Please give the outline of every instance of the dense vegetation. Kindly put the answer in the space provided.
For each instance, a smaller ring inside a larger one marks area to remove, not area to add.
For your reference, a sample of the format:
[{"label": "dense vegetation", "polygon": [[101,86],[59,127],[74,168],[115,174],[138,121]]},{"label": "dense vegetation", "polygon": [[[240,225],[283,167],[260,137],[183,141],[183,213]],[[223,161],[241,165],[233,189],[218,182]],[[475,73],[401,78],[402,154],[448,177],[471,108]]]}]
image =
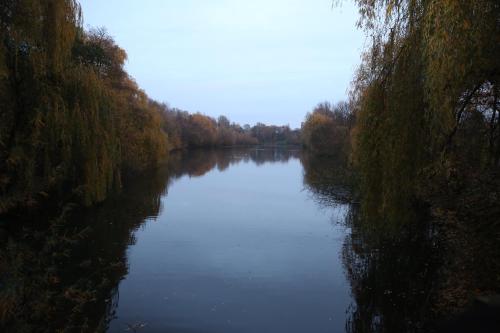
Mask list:
[{"label": "dense vegetation", "polygon": [[[415,275],[424,276],[423,286],[436,276],[407,260],[414,254],[397,252],[400,244],[414,243],[418,252],[424,252],[420,246],[428,245],[434,254],[435,235],[446,235],[444,245],[453,256],[441,273],[441,286],[433,285],[433,304],[461,302],[468,297],[464,290],[499,292],[500,272],[497,247],[500,240],[500,86],[500,3],[496,0],[356,0],[360,14],[359,26],[366,30],[371,42],[355,76],[349,101],[333,105],[321,103],[307,116],[300,132],[287,126],[237,125],[222,115],[217,119],[198,113],[194,114],[151,100],[123,68],[128,55],[101,29],[87,31],[82,28],[81,10],[76,0],[3,0],[0,6],[0,214],[19,205],[30,205],[49,196],[89,205],[103,200],[120,187],[125,176],[167,162],[175,175],[174,160],[168,161],[170,150],[188,148],[264,144],[301,144],[313,154],[303,156],[305,184],[313,190],[321,202],[352,201],[351,181],[356,180],[361,198],[361,213],[352,218],[353,235],[344,255],[350,279],[364,286],[383,279],[374,277],[393,270],[392,262],[402,263],[400,271],[409,272],[400,279],[410,283]],[[4,268],[22,262],[19,267],[43,271],[47,265],[57,271],[64,262],[49,255],[68,246],[55,221],[46,239],[38,238],[33,249],[8,248],[8,257],[1,258]],[[362,326],[385,312],[387,318],[400,315],[385,303],[379,305],[374,301],[371,307],[358,309],[352,320],[352,331],[369,331],[372,327]],[[77,308],[84,297],[95,297],[76,283],[61,287],[52,270],[40,281],[20,280],[14,275],[7,278],[36,286],[42,283],[47,290],[68,288]],[[10,301],[7,294],[0,309],[1,318],[13,318],[17,309],[26,305]],[[382,300],[387,296],[371,295],[371,290],[385,290],[392,282],[381,287],[354,289],[355,297]],[[32,300],[34,311],[24,315],[44,317],[47,309],[40,308],[33,287],[23,298]],[[195,175],[214,166],[224,168],[229,161],[220,161],[214,156],[191,172]],[[427,224],[417,212],[425,206],[433,223]],[[314,180],[329,176],[334,184],[322,186]],[[379,231],[372,234],[359,232],[367,225]],[[395,238],[376,239],[388,231],[394,231]],[[334,157],[334,165],[326,169],[313,166],[330,166],[325,156]],[[404,313],[415,312],[414,306],[409,306]],[[450,290],[460,296],[452,300]],[[50,308],[54,316],[60,309]],[[64,300],[57,307],[68,306]]]},{"label": "dense vegetation", "polygon": [[[360,15],[359,25],[369,36],[369,43],[353,81],[350,99],[345,112],[339,107],[318,106],[303,124],[303,144],[316,155],[344,156],[354,169],[356,183],[361,202],[360,212],[354,222],[358,229],[363,228],[363,240],[357,243],[376,251],[377,255],[365,257],[364,251],[354,246],[347,259],[351,266],[364,261],[349,274],[358,281],[368,281],[374,270],[384,267],[382,255],[393,256],[398,255],[386,250],[398,244],[411,244],[416,240],[439,247],[439,273],[433,276],[433,286],[427,299],[434,312],[443,315],[463,307],[474,296],[500,292],[500,253],[497,246],[500,241],[500,101],[500,4],[497,0],[466,1],[414,0],[356,0]],[[371,318],[353,318],[354,331],[378,331],[383,329],[370,326],[386,305],[382,303],[378,309],[359,309],[359,317],[369,313]],[[367,297],[361,289],[352,291],[359,297]],[[404,255],[399,261],[408,260]]]},{"label": "dense vegetation", "polygon": [[344,157],[350,155],[351,147],[350,133],[355,123],[355,118],[353,113],[350,108],[349,104],[345,102],[341,102],[334,106],[327,102],[324,102],[315,107],[312,113],[307,113],[305,121],[302,125],[302,145],[316,155],[334,155],[338,157]]},{"label": "dense vegetation", "polygon": [[449,209],[465,209],[471,212],[477,209],[483,223],[491,225],[498,222],[498,177],[500,157],[499,101],[500,57],[500,4],[496,1],[369,1],[359,0],[361,17],[360,24],[371,33],[373,41],[356,76],[353,92],[357,121],[355,131],[356,142],[354,156],[361,173],[362,186],[366,190],[367,210],[381,218],[395,220],[401,210],[405,210],[415,201],[427,196]]},{"label": "dense vegetation", "polygon": [[0,212],[19,202],[28,202],[47,195],[47,191],[62,194],[70,193],[83,203],[88,204],[103,200],[111,190],[121,186],[121,173],[123,169],[136,170],[160,162],[167,154],[167,142],[165,133],[161,129],[161,117],[150,105],[147,97],[123,69],[127,54],[121,49],[101,30],[86,32],[81,28],[81,13],[77,2],[66,0],[48,1],[3,1],[0,10],[1,39],[0,48],[0,107],[2,111],[0,115]]},{"label": "dense vegetation", "polygon": [[231,123],[229,119],[224,116],[219,116],[216,120],[210,117],[199,113],[194,114],[181,110],[175,108],[171,109],[166,105],[152,102],[161,112],[163,119],[163,128],[169,139],[171,149],[196,148],[203,147],[226,146],[240,146],[260,144],[261,145],[296,145],[300,144],[300,131],[296,129],[292,130],[288,125],[284,126],[267,125],[259,123],[253,126],[246,124],[242,126],[236,123]]},{"label": "dense vegetation", "polygon": [[360,16],[359,24],[370,37],[371,43],[364,53],[362,63],[356,73],[349,103],[341,103],[333,108],[328,104],[321,104],[307,117],[303,127],[303,144],[317,154],[349,155],[358,172],[365,203],[363,210],[375,220],[388,222],[398,220],[399,216],[420,201],[426,201],[450,209],[468,209],[477,204],[482,222],[497,226],[500,159],[499,95],[500,89],[500,3],[492,0],[471,1],[357,0]]},{"label": "dense vegetation", "polygon": [[[372,35],[372,45],[366,52],[353,85],[353,104],[357,120],[353,135],[355,142],[352,156],[360,176],[360,187],[363,194],[362,211],[365,223],[387,230],[404,230],[394,233],[401,239],[403,234],[417,235],[409,222],[424,224],[425,220],[417,216],[418,207],[427,206],[432,223],[420,232],[434,235],[434,241],[441,247],[439,276],[434,285],[431,297],[434,312],[442,316],[462,308],[475,296],[500,292],[500,253],[498,249],[500,238],[500,178],[500,113],[500,3],[495,0],[465,1],[391,1],[371,1],[359,0],[360,24]],[[406,212],[415,212],[413,217]]]},{"label": "dense vegetation", "polygon": [[260,123],[253,127],[232,124],[223,116],[216,120],[201,114],[192,114],[167,107],[150,99],[124,70],[127,55],[103,29],[85,31],[82,27],[81,11],[77,0],[21,0],[8,0],[0,2],[0,214],[19,204],[30,205],[50,195],[89,205],[103,200],[111,191],[120,188],[123,176],[165,162],[171,149],[223,145],[244,145],[262,143],[299,143],[298,131],[293,131],[287,126],[266,126]]}]

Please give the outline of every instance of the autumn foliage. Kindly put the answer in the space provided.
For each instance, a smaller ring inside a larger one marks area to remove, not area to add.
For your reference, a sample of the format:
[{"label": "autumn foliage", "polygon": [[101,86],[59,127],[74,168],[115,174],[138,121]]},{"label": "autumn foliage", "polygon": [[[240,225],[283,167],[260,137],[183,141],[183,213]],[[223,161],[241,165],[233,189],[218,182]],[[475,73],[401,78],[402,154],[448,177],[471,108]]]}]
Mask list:
[{"label": "autumn foliage", "polygon": [[[360,171],[362,184],[366,190],[368,212],[381,218],[395,220],[401,211],[405,211],[420,200],[460,210],[462,200],[473,202],[476,192],[486,191],[494,198],[498,193],[486,189],[498,187],[498,174],[500,163],[499,95],[500,91],[500,4],[496,1],[373,1],[357,0],[361,15],[360,23],[373,37],[371,47],[367,49],[353,85],[353,102],[357,116],[354,158]],[[480,201],[494,209],[498,204],[483,197]]]},{"label": "autumn foliage", "polygon": [[350,149],[350,132],[354,124],[354,117],[347,103],[343,102],[333,107],[328,103],[321,103],[312,112],[307,114],[305,121],[302,125],[302,142],[305,147],[315,154],[320,155],[333,155],[345,157],[349,155]]},{"label": "autumn foliage", "polygon": [[80,5],[74,0],[8,0],[0,2],[0,213],[19,205],[30,205],[50,195],[88,205],[104,200],[110,192],[121,187],[123,177],[167,161],[169,151],[184,148],[258,144],[259,140],[248,125],[244,128],[221,118],[217,120],[199,113],[191,114],[151,100],[123,68],[128,56],[103,29],[83,30]]}]

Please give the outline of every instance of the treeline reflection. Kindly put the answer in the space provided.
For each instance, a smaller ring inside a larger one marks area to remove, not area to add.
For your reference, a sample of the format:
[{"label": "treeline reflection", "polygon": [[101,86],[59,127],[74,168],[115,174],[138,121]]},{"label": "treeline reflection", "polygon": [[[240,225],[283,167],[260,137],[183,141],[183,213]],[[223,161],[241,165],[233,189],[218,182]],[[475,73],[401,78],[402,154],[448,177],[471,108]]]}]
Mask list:
[{"label": "treeline reflection", "polygon": [[224,149],[204,150],[204,149],[174,152],[171,156],[169,163],[169,170],[172,177],[177,178],[184,175],[188,175],[192,177],[196,177],[201,176],[215,168],[221,171],[226,170],[229,166],[237,164],[241,162],[247,162],[251,161],[257,165],[262,165],[266,163],[287,163],[291,158],[298,159],[301,155],[301,150],[297,149],[273,148],[240,148],[238,149]]},{"label": "treeline reflection", "polygon": [[252,148],[252,149],[202,150],[173,153],[168,165],[130,179],[121,193],[112,196],[102,204],[91,209],[83,209],[67,206],[55,217],[34,217],[21,221],[13,217],[5,218],[0,223],[0,332],[101,332],[106,330],[115,313],[119,299],[118,288],[120,281],[128,274],[127,248],[136,242],[135,231],[148,220],[158,216],[162,208],[162,197],[167,194],[168,186],[176,179],[185,175],[193,177],[201,176],[215,168],[222,171],[235,164],[250,161],[258,165],[266,163],[283,163],[300,157],[300,150]]},{"label": "treeline reflection", "polygon": [[344,158],[327,157],[304,153],[300,156],[304,172],[303,180],[305,188],[310,192],[317,203],[325,207],[337,204],[349,204],[354,201],[353,186],[354,176],[347,162]]},{"label": "treeline reflection", "polygon": [[351,292],[355,302],[350,310],[350,314],[346,322],[346,332],[412,332],[429,331],[432,319],[431,310],[432,305],[430,297],[433,289],[437,271],[437,248],[432,235],[422,230],[412,230],[396,236],[381,235],[379,230],[366,228],[359,216],[357,207],[353,207],[347,217],[345,224],[351,228],[351,232],[346,237],[343,247],[342,256],[346,274],[351,286]]},{"label": "treeline reflection", "polygon": [[182,176],[199,177],[214,169],[223,171],[238,163],[249,162],[259,165],[266,163],[285,163],[293,159],[302,162],[304,187],[321,207],[342,204],[349,208],[343,223],[350,229],[344,241],[342,254],[344,269],[350,284],[353,301],[346,318],[346,332],[378,332],[393,331],[402,332],[426,330],[431,304],[430,293],[436,273],[436,247],[432,233],[424,227],[390,235],[369,226],[360,216],[357,204],[353,202],[351,183],[353,179],[345,160],[310,156],[296,149],[253,149],[201,150],[172,154],[169,165],[131,179],[123,192],[111,197],[100,206],[84,210],[68,207],[58,217],[50,219],[50,223],[42,218],[32,223],[6,223],[0,224],[0,331],[5,332],[94,332],[105,331],[114,317],[119,298],[118,287],[120,282],[128,273],[127,248],[135,242],[135,231],[147,221],[158,216],[167,200],[162,200],[171,184]]},{"label": "treeline reflection", "polygon": [[[350,230],[345,238],[342,253],[342,259],[346,276],[350,284],[353,301],[347,313],[345,328],[346,332],[360,333],[369,332],[426,332],[432,329],[432,304],[431,293],[436,287],[434,283],[437,272],[437,247],[434,234],[425,223],[426,216],[419,217],[422,222],[411,224],[406,228],[389,230],[385,228],[379,228],[378,224],[367,221],[360,213],[360,206],[354,199],[351,185],[356,178],[351,174],[347,159],[324,158],[304,155],[301,160],[304,168],[304,182],[306,187],[313,195],[314,200],[321,206],[329,206],[341,203],[348,205],[348,211],[342,223]],[[410,216],[401,216],[406,221]]]},{"label": "treeline reflection", "polygon": [[48,221],[36,220],[31,223],[25,221],[22,228],[17,227],[19,221],[2,224],[2,230],[5,240],[2,244],[0,252],[0,332],[104,332],[114,315],[118,300],[118,284],[128,272],[126,250],[129,245],[135,243],[134,233],[147,219],[158,215],[161,208],[161,198],[166,190],[169,178],[167,169],[159,169],[129,183],[122,193],[111,197],[101,205],[90,209],[78,209],[67,206],[59,216]]}]

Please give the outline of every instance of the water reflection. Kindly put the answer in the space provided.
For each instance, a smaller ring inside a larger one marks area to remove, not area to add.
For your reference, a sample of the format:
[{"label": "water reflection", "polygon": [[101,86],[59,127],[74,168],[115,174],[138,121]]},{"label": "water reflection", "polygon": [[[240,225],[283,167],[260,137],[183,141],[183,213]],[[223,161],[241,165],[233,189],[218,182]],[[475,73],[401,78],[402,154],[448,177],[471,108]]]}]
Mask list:
[{"label": "water reflection", "polygon": [[351,232],[346,238],[342,254],[347,276],[350,282],[352,292],[355,302],[346,325],[347,332],[405,332],[428,331],[427,325],[430,321],[430,297],[436,275],[436,246],[431,236],[422,230],[415,230],[401,234],[397,237],[386,237],[378,234],[373,230],[365,230],[354,208],[346,221],[351,227]]},{"label": "water reflection", "polygon": [[301,154],[300,149],[289,149],[249,148],[236,148],[234,149],[220,149],[208,150],[202,149],[186,151],[176,152],[172,154],[169,163],[169,167],[170,173],[173,177],[177,178],[184,175],[188,175],[192,177],[197,177],[202,176],[209,171],[216,168],[220,171],[226,170],[229,166],[237,164],[241,162],[252,162],[259,166],[268,163],[275,163],[279,162],[284,163],[288,162],[292,158],[298,159]]},{"label": "water reflection", "polygon": [[160,199],[166,190],[169,178],[166,169],[159,169],[135,181],[131,181],[122,194],[111,198],[103,204],[91,210],[82,210],[66,208],[58,218],[51,218],[50,224],[40,219],[25,223],[22,228],[18,228],[18,221],[2,224],[2,230],[7,240],[2,244],[0,255],[0,327],[2,332],[43,332],[70,331],[85,332],[104,331],[113,316],[118,300],[117,288],[119,281],[128,273],[126,253],[127,247],[135,242],[134,231],[147,219],[158,215],[161,206]]},{"label": "water reflection", "polygon": [[[384,228],[376,228],[377,224],[369,223],[366,219],[361,217],[359,205],[352,202],[351,192],[349,188],[349,181],[353,179],[345,162],[341,159],[321,159],[305,155],[302,159],[305,174],[304,181],[312,192],[319,205],[331,205],[340,202],[350,202],[349,211],[342,223],[351,229],[345,238],[342,251],[343,265],[350,284],[353,302],[347,314],[345,330],[349,332],[407,332],[430,331],[429,324],[432,320],[431,307],[431,293],[435,288],[437,269],[437,247],[433,232],[425,222],[427,217],[421,216],[417,223],[407,224],[406,227],[390,233]],[[408,221],[409,217],[401,216]],[[413,216],[413,211],[407,213]]]},{"label": "water reflection", "polygon": [[317,156],[305,153],[301,155],[301,161],[304,171],[304,185],[312,194],[315,201],[321,205],[326,207],[341,203],[345,204],[353,202],[353,186],[354,176],[350,168],[346,159],[339,157],[340,158]]},{"label": "water reflection", "polygon": [[162,209],[162,198],[172,182],[183,176],[198,177],[215,168],[222,171],[237,163],[251,161],[257,165],[268,163],[285,162],[300,155],[299,150],[263,149],[238,149],[234,150],[195,151],[172,154],[168,167],[161,168],[129,180],[123,192],[112,197],[102,204],[92,209],[81,210],[69,206],[57,217],[31,217],[31,222],[13,218],[3,218],[0,222],[0,235],[2,239],[0,250],[0,332],[44,332],[67,331],[85,332],[106,331],[115,314],[119,302],[118,285],[128,273],[127,248],[136,242],[135,233],[145,222],[158,216]]},{"label": "water reflection", "polygon": [[[436,242],[424,222],[390,236],[369,226],[360,216],[358,205],[354,203],[351,188],[352,176],[344,160],[312,157],[297,150],[277,149],[237,149],[233,150],[194,151],[172,154],[169,165],[130,180],[125,190],[94,209],[82,210],[67,210],[49,224],[41,219],[20,228],[16,222],[0,224],[0,235],[4,238],[0,251],[0,332],[107,331],[117,315],[119,302],[119,284],[129,273],[130,254],[126,251],[136,242],[137,232],[145,223],[162,215],[163,206],[173,202],[164,199],[170,186],[185,176],[200,177],[212,170],[219,170],[227,177],[230,167],[238,164],[251,163],[253,168],[269,163],[284,163],[300,160],[302,167],[302,184],[310,198],[321,207],[342,206],[342,213],[336,222],[351,231],[341,235],[338,248],[325,238],[326,228],[311,234],[312,219],[316,212],[303,203],[303,198],[297,194],[301,190],[286,186],[296,178],[294,171],[278,182],[274,173],[267,179],[245,179],[246,190],[270,196],[246,207],[257,215],[245,221],[239,210],[244,200],[231,192],[217,194],[239,202],[239,209],[228,205],[218,209],[216,204],[208,203],[217,213],[217,220],[207,219],[207,223],[182,231],[185,239],[176,239],[170,250],[182,252],[181,246],[197,236],[197,244],[214,246],[211,242],[234,238],[238,228],[253,236],[242,244],[235,242],[229,250],[222,245],[212,254],[219,270],[232,264],[235,271],[243,270],[245,279],[252,279],[252,275],[245,275],[252,267],[239,267],[237,256],[253,261],[255,270],[268,265],[261,273],[262,280],[272,284],[272,288],[251,281],[241,286],[239,300],[232,294],[223,294],[225,279],[217,290],[199,289],[209,299],[227,297],[239,305],[258,307],[272,299],[278,301],[282,308],[303,311],[289,320],[289,332],[308,331],[307,322],[317,322],[317,331],[380,332],[406,332],[426,330],[432,304],[430,294],[433,289],[437,267]],[[274,314],[284,309],[273,308],[272,314],[264,308],[243,319],[244,314],[232,313],[241,320],[260,321],[261,326],[281,332]],[[191,292],[207,281],[217,286],[214,276],[205,271],[203,277],[191,283],[182,275],[177,283]],[[345,312],[344,297],[338,289],[331,289],[332,283],[353,297],[345,316],[335,318],[342,328],[331,324],[331,311]],[[204,319],[206,314],[198,313],[193,303],[187,302],[174,305]],[[342,259],[336,268],[323,247],[340,252]],[[337,270],[346,276],[348,284],[333,280]],[[172,263],[175,269],[185,267],[184,256]],[[280,270],[276,267],[293,252],[292,260]],[[276,261],[268,264],[255,258],[274,256]],[[307,258],[318,258],[329,262],[325,267]],[[151,288],[153,293],[162,288],[140,282],[143,288]],[[214,234],[211,224],[228,223],[220,226],[219,234]],[[128,322],[131,330],[141,327],[142,322]],[[115,325],[115,332],[128,328],[121,322]],[[277,214],[296,214],[285,216],[283,223],[276,219]],[[244,182],[236,173],[229,182]],[[184,201],[167,208],[180,210]],[[267,229],[264,222],[273,220],[274,225]],[[163,247],[152,252],[157,255],[166,251]],[[143,307],[157,312],[156,308],[143,303]],[[287,187],[280,192],[273,192],[277,186]],[[308,302],[309,311],[302,309],[303,302]],[[215,327],[214,332],[232,331]],[[256,170],[244,168],[243,175]],[[259,210],[267,201],[272,201],[265,209]],[[212,195],[210,187],[203,201]],[[176,231],[190,224],[185,221]],[[316,249],[319,238],[324,243]],[[243,220],[238,225],[233,219]]]}]

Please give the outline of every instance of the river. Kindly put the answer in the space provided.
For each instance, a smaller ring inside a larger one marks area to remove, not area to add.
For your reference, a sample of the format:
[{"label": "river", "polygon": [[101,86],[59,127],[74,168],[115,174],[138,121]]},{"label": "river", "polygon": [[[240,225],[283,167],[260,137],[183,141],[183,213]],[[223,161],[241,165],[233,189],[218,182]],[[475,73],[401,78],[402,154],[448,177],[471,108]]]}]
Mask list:
[{"label": "river", "polygon": [[408,250],[402,250],[395,245],[388,247],[392,256],[381,256],[379,249],[368,248],[369,241],[354,228],[356,205],[349,203],[349,188],[344,169],[333,163],[319,162],[296,149],[249,148],[190,152],[173,154],[168,165],[157,170],[133,177],[121,193],[92,209],[69,209],[49,223],[35,223],[22,228],[3,228],[4,245],[1,252],[2,312],[6,329],[14,331],[53,331],[64,328],[70,331],[209,333],[319,332],[370,331],[383,326],[404,330],[413,317],[417,317],[426,299],[431,277],[428,262],[402,262],[400,258],[409,258],[417,252],[433,258],[425,241],[415,238],[416,247],[405,241]]}]

